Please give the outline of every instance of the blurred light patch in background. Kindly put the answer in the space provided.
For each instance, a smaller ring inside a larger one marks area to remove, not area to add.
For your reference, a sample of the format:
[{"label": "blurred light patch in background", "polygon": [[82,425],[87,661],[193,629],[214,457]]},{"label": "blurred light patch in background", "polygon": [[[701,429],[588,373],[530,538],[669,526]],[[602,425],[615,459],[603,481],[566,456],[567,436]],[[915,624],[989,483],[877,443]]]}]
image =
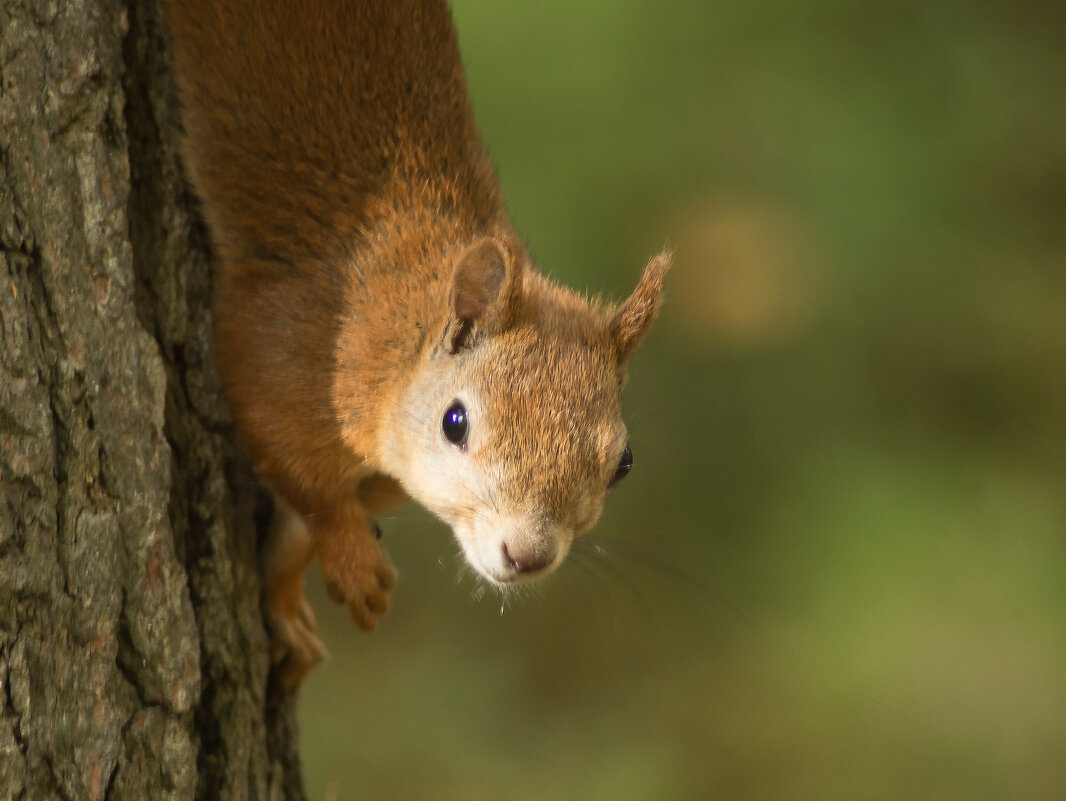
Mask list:
[{"label": "blurred light patch in background", "polygon": [[694,341],[705,342],[709,347],[746,349],[793,339],[810,324],[819,303],[825,303],[825,287],[816,275],[821,259],[816,251],[813,231],[796,216],[769,204],[723,201],[707,202],[686,211],[681,219],[676,242],[677,270],[671,279],[672,317]]}]

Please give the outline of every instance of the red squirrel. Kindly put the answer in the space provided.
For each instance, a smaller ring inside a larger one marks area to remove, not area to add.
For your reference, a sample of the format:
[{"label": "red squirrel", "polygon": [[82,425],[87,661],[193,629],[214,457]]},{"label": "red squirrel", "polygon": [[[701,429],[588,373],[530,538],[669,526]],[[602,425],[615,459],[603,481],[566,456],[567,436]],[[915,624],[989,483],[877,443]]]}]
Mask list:
[{"label": "red squirrel", "polygon": [[564,559],[573,540],[596,523],[611,487],[631,469],[632,457],[619,403],[629,361],[657,314],[669,254],[652,257],[631,296],[619,304],[590,300],[543,277],[508,220],[495,172],[474,125],[451,14],[443,0],[167,0],[182,127],[181,153],[189,181],[200,201],[215,259],[214,337],[218,370],[235,425],[258,475],[276,498],[276,518],[264,549],[264,607],[286,683],[294,686],[325,654],[303,591],[303,571],[317,555],[331,595],[346,602],[357,625],[368,630],[388,607],[395,576],[372,516],[411,497],[450,524],[469,564],[492,584],[505,586],[549,573]]}]

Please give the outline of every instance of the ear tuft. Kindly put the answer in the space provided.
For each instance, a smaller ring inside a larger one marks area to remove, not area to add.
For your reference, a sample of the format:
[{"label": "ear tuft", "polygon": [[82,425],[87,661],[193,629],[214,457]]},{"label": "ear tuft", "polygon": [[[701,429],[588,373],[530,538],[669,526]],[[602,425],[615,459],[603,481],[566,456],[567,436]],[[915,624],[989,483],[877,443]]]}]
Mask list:
[{"label": "ear tuft", "polygon": [[515,248],[492,237],[482,237],[469,246],[458,258],[453,275],[450,294],[450,304],[453,320],[450,330],[452,353],[462,348],[475,327],[491,334],[505,330],[512,322],[520,301],[521,282],[521,268]]},{"label": "ear tuft", "polygon": [[649,329],[659,310],[664,279],[672,260],[672,252],[663,251],[651,259],[646,266],[638,283],[630,297],[617,309],[610,323],[610,331],[616,350],[620,364],[627,362]]}]

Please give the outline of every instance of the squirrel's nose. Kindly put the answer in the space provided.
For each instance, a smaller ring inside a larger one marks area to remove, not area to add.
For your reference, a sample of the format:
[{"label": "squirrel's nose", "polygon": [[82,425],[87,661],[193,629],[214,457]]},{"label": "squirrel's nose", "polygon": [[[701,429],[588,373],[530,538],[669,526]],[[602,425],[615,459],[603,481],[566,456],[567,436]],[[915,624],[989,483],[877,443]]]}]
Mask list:
[{"label": "squirrel's nose", "polygon": [[505,565],[518,574],[531,575],[546,569],[554,562],[556,553],[555,547],[546,543],[537,543],[527,540],[521,540],[511,543],[503,542],[502,547],[502,554]]}]

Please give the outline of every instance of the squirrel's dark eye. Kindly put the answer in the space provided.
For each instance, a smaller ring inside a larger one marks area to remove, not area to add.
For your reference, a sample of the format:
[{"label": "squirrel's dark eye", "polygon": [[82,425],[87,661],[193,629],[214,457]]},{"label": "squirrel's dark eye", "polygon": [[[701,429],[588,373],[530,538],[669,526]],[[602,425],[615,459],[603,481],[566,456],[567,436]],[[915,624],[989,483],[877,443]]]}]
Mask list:
[{"label": "squirrel's dark eye", "polygon": [[468,431],[468,416],[464,405],[458,401],[454,401],[445,412],[442,423],[442,430],[448,441],[461,447],[465,445]]},{"label": "squirrel's dark eye", "polygon": [[627,444],[624,450],[614,475],[610,483],[613,485],[629,473],[633,464],[633,457],[632,452],[628,444]]}]

